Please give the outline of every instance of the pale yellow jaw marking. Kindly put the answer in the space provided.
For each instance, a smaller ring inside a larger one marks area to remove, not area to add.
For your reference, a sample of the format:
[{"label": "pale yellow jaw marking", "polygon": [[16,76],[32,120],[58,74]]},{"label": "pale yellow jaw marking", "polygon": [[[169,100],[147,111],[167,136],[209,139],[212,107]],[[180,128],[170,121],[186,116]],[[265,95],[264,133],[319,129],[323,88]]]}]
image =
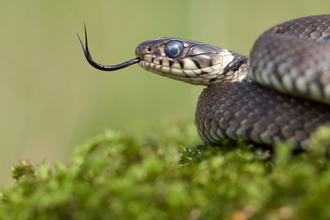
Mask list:
[{"label": "pale yellow jaw marking", "polygon": [[[145,55],[143,60],[139,64],[142,68],[148,71],[164,76],[189,83],[194,84],[208,85],[218,83],[224,81],[242,81],[245,76],[235,77],[236,72],[230,71],[223,75],[224,68],[235,59],[231,52],[227,50],[223,50],[218,56],[222,56],[221,62],[217,63],[212,66],[198,69],[194,62],[189,58],[185,58],[181,59],[183,65],[183,69],[178,62],[174,60],[171,66],[167,57],[162,57],[162,65],[160,65],[160,60],[156,58],[153,59],[153,55]],[[216,79],[215,81],[209,82],[210,79]]]}]

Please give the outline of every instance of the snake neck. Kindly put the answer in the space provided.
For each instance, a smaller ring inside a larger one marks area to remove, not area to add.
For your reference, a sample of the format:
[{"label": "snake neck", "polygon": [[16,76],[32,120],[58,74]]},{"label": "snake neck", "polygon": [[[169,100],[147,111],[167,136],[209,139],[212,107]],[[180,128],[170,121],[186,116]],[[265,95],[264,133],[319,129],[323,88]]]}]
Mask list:
[{"label": "snake neck", "polygon": [[221,49],[223,50],[218,54],[218,56],[222,56],[222,61],[221,65],[217,64],[210,67],[215,71],[206,74],[208,79],[202,82],[197,84],[202,85],[211,85],[223,83],[238,82],[242,82],[251,81],[248,75],[249,69],[249,58],[240,54],[229,51],[225,49]]},{"label": "snake neck", "polygon": [[[214,71],[216,74],[206,82],[202,85],[210,85],[223,83],[232,82],[242,82],[251,81],[251,80],[248,75],[249,69],[249,58],[240,54],[229,51],[229,55],[226,62],[227,63],[222,64],[222,68],[220,68]],[[223,56],[223,52],[219,54]]]},{"label": "snake neck", "polygon": [[[221,75],[224,75],[225,73],[226,77],[224,79],[225,83],[226,81],[231,82],[240,82],[251,81],[248,75],[249,69],[249,61],[248,57],[232,52],[231,52],[233,56],[233,60],[225,67]],[[231,75],[233,76],[231,77],[227,77]],[[228,74],[227,72],[228,70]]]}]

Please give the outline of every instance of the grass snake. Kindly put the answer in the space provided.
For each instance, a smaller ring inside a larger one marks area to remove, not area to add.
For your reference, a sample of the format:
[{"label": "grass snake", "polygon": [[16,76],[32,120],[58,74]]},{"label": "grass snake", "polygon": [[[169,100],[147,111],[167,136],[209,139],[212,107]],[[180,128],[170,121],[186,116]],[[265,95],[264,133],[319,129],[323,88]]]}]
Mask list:
[{"label": "grass snake", "polygon": [[330,124],[330,74],[330,15],[316,15],[292,20],[278,25],[266,31],[254,44],[249,58],[225,49],[198,42],[176,38],[155,38],[142,43],[137,47],[135,52],[136,58],[121,64],[111,66],[98,64],[92,58],[88,49],[86,27],[85,28],[85,48],[78,34],[87,61],[97,69],[108,71],[117,70],[138,63],[144,69],[171,78],[193,84],[207,86],[201,94],[198,100],[195,116],[195,123],[199,134],[203,141],[209,144],[218,145],[225,136],[235,140],[241,138],[263,144],[272,145],[280,141],[288,140],[296,149],[305,150],[309,148],[310,139],[319,127]]}]

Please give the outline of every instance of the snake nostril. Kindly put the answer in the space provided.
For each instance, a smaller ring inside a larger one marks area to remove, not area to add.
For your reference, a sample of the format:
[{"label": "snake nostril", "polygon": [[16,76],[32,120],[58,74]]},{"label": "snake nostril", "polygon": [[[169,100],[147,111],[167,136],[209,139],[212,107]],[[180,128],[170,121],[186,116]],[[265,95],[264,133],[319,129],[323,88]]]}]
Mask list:
[{"label": "snake nostril", "polygon": [[143,58],[143,54],[142,49],[140,46],[138,46],[135,51],[135,55],[138,57]]}]

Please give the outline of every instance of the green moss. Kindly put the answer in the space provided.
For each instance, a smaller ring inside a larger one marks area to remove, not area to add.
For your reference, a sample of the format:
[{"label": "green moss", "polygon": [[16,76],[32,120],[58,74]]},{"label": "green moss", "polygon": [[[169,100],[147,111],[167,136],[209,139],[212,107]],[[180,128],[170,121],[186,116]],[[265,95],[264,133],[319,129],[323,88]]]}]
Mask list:
[{"label": "green moss", "polygon": [[19,166],[12,168],[13,176],[17,180],[14,186],[3,190],[0,199],[0,219],[31,219],[35,220],[50,219],[199,219],[330,219],[330,212],[328,206],[330,199],[330,165],[324,154],[325,148],[328,144],[325,137],[329,137],[330,130],[322,130],[311,152],[293,156],[289,145],[282,144],[275,147],[274,157],[270,160],[267,153],[259,150],[251,150],[251,146],[241,141],[236,143],[225,139],[222,148],[206,146],[188,147],[198,139],[197,135],[191,131],[192,126],[170,129],[166,132],[159,132],[162,136],[150,134],[140,138],[135,138],[123,133],[108,131],[90,140],[78,147],[72,157],[72,165],[67,167],[59,163],[50,164],[43,162],[34,167],[22,160]]}]

